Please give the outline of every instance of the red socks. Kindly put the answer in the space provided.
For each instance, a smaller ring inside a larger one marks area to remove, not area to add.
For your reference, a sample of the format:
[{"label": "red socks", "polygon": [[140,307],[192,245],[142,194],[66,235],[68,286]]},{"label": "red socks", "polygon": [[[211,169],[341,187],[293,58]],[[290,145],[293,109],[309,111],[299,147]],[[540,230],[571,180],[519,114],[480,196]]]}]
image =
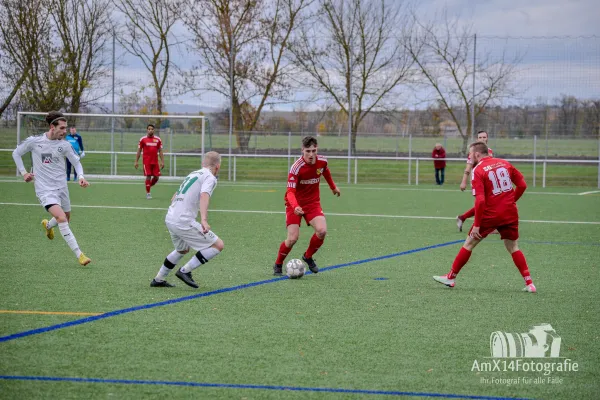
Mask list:
[{"label": "red socks", "polygon": [[287,247],[285,243],[285,241],[283,241],[280,246],[276,261],[274,262],[277,264],[283,264],[284,261],[287,256],[292,249],[292,247]]},{"label": "red socks", "polygon": [[150,191],[151,187],[155,185],[158,181],[159,179],[160,178],[155,176],[150,179],[148,178],[147,177],[145,181],[146,193],[150,193]]},{"label": "red socks", "polygon": [[307,251],[305,252],[305,256],[308,258],[312,258],[312,257],[318,250],[322,245],[324,241],[324,239],[325,238],[321,239],[315,234],[311,237]]},{"label": "red socks", "polygon": [[457,275],[461,269],[468,261],[472,253],[472,252],[468,250],[463,247],[462,246],[460,250],[455,258],[450,271],[447,275],[448,279],[455,279]]},{"label": "red socks", "polygon": [[525,281],[525,284],[528,285],[532,283],[532,281],[526,260],[524,254],[519,250],[511,254],[511,256],[515,265],[518,269]]},{"label": "red socks", "polygon": [[459,218],[463,221],[464,221],[469,218],[474,217],[475,213],[475,209],[474,207],[472,208],[464,213],[464,214],[459,216]]},{"label": "red socks", "polygon": [[[519,250],[511,254],[511,256],[515,265],[518,269],[522,276],[525,281],[525,284],[528,285],[532,283],[532,281],[528,267],[525,257],[522,252]],[[468,250],[463,247],[462,246],[454,261],[451,270],[447,276],[450,279],[455,279],[457,275],[461,269],[468,261],[470,257],[472,252]]]},{"label": "red socks", "polygon": [[[322,240],[314,233],[310,240],[308,248],[305,253],[306,258],[311,258],[317,252],[324,242],[324,237]],[[280,245],[277,257],[275,263],[278,264],[282,264],[289,253],[292,249],[292,247],[287,247],[284,240]]]}]

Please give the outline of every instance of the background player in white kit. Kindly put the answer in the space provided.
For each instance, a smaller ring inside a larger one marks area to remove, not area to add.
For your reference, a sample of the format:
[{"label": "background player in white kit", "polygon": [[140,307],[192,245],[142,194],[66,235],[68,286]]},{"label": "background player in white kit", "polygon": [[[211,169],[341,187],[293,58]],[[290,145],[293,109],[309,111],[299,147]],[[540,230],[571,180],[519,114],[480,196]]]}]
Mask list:
[{"label": "background player in white kit", "polygon": [[[192,172],[186,177],[173,197],[165,221],[175,248],[165,259],[157,275],[150,284],[151,287],[170,287],[174,286],[165,280],[169,273],[181,259],[191,248],[196,251],[195,255],[182,267],[176,272],[176,276],[191,287],[198,288],[198,284],[193,280],[191,272],[200,265],[204,264],[217,255],[224,249],[224,242],[210,230],[210,226],[207,221],[207,215],[210,198],[217,183],[217,175],[220,168],[220,154],[212,151],[205,154],[202,163],[202,169]],[[200,210],[201,220],[199,224],[196,219]]]},{"label": "background player in white kit", "polygon": [[[82,253],[69,226],[71,206],[66,178],[65,157],[74,166],[81,187],[86,187],[90,184],[85,180],[79,156],[75,152],[69,142],[64,140],[67,129],[67,122],[62,113],[53,111],[47,114],[45,119],[49,126],[49,131],[39,136],[31,136],[17,146],[13,153],[13,158],[18,170],[26,182],[34,181],[35,192],[41,204],[53,217],[50,221],[42,219],[42,225],[49,240],[54,238],[54,227],[58,225],[59,229],[65,240],[78,259],[81,265],[88,265],[92,261]],[[27,172],[23,163],[22,156],[29,152],[32,156],[32,172]]]}]

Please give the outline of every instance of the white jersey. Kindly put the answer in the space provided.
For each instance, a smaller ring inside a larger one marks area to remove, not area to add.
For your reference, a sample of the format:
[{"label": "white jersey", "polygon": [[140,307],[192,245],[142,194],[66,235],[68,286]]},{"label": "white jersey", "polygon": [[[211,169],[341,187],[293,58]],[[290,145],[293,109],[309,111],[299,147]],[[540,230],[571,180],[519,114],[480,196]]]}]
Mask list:
[{"label": "white jersey", "polygon": [[79,166],[79,156],[75,154],[74,150],[68,141],[62,140],[51,140],[44,134],[37,136],[31,136],[21,143],[17,147],[13,153],[13,157],[18,156],[19,158],[31,151],[32,163],[32,172],[35,176],[34,183],[36,192],[43,192],[49,190],[55,190],[67,187],[65,157],[74,165]]},{"label": "white jersey", "polygon": [[207,193],[211,196],[217,184],[217,179],[208,168],[203,168],[189,174],[184,180],[177,191],[169,208],[165,221],[167,223],[182,228],[190,228],[193,222],[195,222],[199,212],[201,193]]}]

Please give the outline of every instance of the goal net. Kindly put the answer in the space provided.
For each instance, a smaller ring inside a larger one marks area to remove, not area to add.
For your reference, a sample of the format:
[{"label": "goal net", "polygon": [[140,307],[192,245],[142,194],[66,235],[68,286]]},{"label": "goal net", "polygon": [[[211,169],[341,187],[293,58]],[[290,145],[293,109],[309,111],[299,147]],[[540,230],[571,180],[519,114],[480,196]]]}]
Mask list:
[{"label": "goal net", "polygon": [[[187,175],[190,171],[200,169],[202,153],[211,150],[211,142],[207,127],[206,117],[197,115],[141,115],[64,113],[69,128],[74,127],[82,139],[85,155],[82,162],[86,176],[99,178],[142,179],[141,156],[139,169],[134,168],[135,158],[140,138],[146,135],[146,128],[150,124],[155,125],[155,136],[160,137],[163,147],[165,166],[162,172],[164,178],[176,178]],[[17,145],[29,136],[42,134],[49,129],[45,119],[46,113],[38,112],[19,112],[17,119]],[[26,156],[23,160],[27,163]]]}]

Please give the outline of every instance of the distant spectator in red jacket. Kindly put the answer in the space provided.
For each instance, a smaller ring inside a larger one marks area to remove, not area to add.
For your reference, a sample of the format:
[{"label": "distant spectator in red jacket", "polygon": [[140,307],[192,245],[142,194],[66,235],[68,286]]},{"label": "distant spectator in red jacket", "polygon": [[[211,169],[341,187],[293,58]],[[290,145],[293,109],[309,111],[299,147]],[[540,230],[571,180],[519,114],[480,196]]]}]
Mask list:
[{"label": "distant spectator in red jacket", "polygon": [[443,185],[444,181],[446,161],[445,162],[446,155],[446,151],[440,143],[436,143],[435,147],[432,152],[432,158],[435,158],[434,163],[436,183],[438,185]]}]

